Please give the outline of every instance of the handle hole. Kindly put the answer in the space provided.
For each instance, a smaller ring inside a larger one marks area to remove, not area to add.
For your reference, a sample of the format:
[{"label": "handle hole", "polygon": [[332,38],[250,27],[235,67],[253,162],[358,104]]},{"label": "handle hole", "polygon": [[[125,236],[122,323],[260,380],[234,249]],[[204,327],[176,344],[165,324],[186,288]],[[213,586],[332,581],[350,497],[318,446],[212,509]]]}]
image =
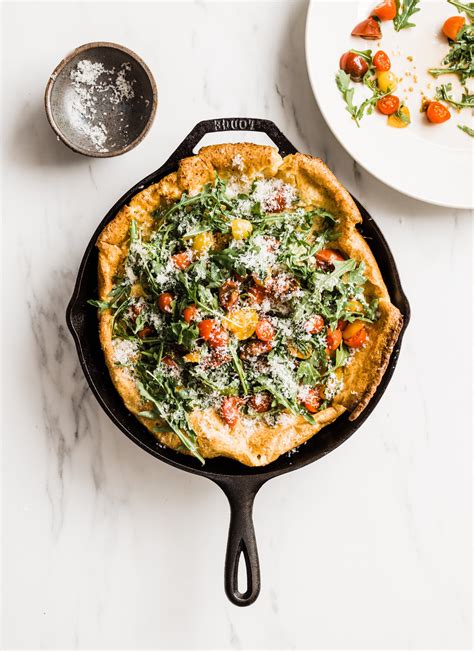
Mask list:
[{"label": "handle hole", "polygon": [[205,134],[201,140],[196,144],[192,151],[195,155],[201,147],[206,146],[225,143],[232,143],[251,142],[257,144],[275,146],[275,144],[266,133],[255,131],[250,132],[248,131],[220,131],[218,132]]},{"label": "handle hole", "polygon": [[234,578],[235,594],[240,598],[248,598],[252,591],[250,562],[248,552],[245,544],[243,540],[241,540],[238,549],[235,563],[234,574]]}]

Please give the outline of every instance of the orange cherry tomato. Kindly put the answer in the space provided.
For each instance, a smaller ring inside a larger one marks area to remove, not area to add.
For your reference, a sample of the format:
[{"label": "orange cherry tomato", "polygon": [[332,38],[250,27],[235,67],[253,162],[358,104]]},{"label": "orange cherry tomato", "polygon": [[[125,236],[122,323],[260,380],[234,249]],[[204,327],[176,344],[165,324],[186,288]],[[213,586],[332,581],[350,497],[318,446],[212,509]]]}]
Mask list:
[{"label": "orange cherry tomato", "polygon": [[213,319],[205,319],[198,324],[199,335],[206,341],[208,340],[210,336],[212,331],[217,324],[217,322]]},{"label": "orange cherry tomato", "polygon": [[442,28],[442,33],[448,38],[455,41],[460,30],[465,24],[465,18],[461,16],[452,16],[445,21]]},{"label": "orange cherry tomato", "polygon": [[391,66],[391,62],[389,57],[384,51],[380,50],[376,52],[373,58],[373,64],[377,71],[386,71],[390,70]]},{"label": "orange cherry tomato", "polygon": [[382,35],[379,23],[375,18],[370,17],[360,23],[352,30],[351,35],[361,37],[368,40],[375,40],[380,39]]},{"label": "orange cherry tomato", "polygon": [[165,292],[160,295],[158,299],[158,305],[160,309],[164,312],[166,312],[171,313],[172,309],[172,303],[174,299],[174,297],[171,293]]},{"label": "orange cherry tomato", "polygon": [[139,330],[137,334],[140,339],[145,339],[150,336],[154,334],[155,332],[154,328],[150,326],[146,326]]},{"label": "orange cherry tomato", "polygon": [[219,302],[222,307],[226,309],[230,309],[239,299],[239,285],[236,281],[228,280],[222,285],[219,291]]},{"label": "orange cherry tomato", "polygon": [[367,339],[367,331],[365,327],[362,327],[356,334],[351,337],[344,338],[344,342],[348,347],[353,348],[359,348],[364,344]]},{"label": "orange cherry tomato", "polygon": [[175,266],[182,270],[186,270],[190,265],[192,261],[191,254],[187,251],[183,251],[172,255],[172,259]]},{"label": "orange cherry tomato", "polygon": [[362,56],[350,51],[348,51],[341,56],[339,64],[340,69],[349,74],[352,80],[356,82],[361,81],[368,69],[367,61]]},{"label": "orange cherry tomato", "polygon": [[431,123],[438,124],[445,122],[450,119],[451,115],[449,109],[441,103],[437,101],[433,101],[429,103],[426,113],[428,119]]},{"label": "orange cherry tomato", "polygon": [[397,112],[400,105],[400,101],[398,97],[393,95],[386,95],[378,100],[376,106],[379,111],[380,112],[385,115],[391,115]]},{"label": "orange cherry tomato", "polygon": [[208,338],[208,343],[211,348],[222,348],[226,347],[229,341],[229,335],[227,331],[221,326],[215,326],[212,330]]},{"label": "orange cherry tomato", "polygon": [[266,342],[272,341],[275,335],[275,330],[271,322],[266,319],[262,319],[257,322],[255,332],[256,335],[259,340]]},{"label": "orange cherry tomato", "polygon": [[316,334],[320,332],[324,327],[324,319],[319,315],[314,315],[309,318],[304,327],[305,331],[309,334]]},{"label": "orange cherry tomato", "polygon": [[327,335],[326,339],[327,343],[327,348],[329,352],[335,351],[339,346],[342,340],[342,331],[338,328],[331,330],[329,327],[327,330]]},{"label": "orange cherry tomato", "polygon": [[224,422],[232,428],[236,425],[239,419],[239,410],[244,401],[243,399],[236,396],[228,396],[223,399],[220,408],[220,414]]},{"label": "orange cherry tomato", "polygon": [[324,267],[334,265],[334,262],[339,261],[344,261],[345,259],[337,250],[331,249],[322,249],[316,253],[316,260],[320,265]]},{"label": "orange cherry tomato", "polygon": [[197,307],[194,305],[190,305],[183,309],[183,316],[184,320],[188,323],[192,322],[196,318],[198,311]]},{"label": "orange cherry tomato", "polygon": [[372,10],[372,15],[378,18],[383,21],[393,20],[397,14],[397,10],[395,0],[384,0]]},{"label": "orange cherry tomato", "polygon": [[258,413],[262,413],[266,412],[270,409],[272,401],[272,395],[268,392],[262,392],[253,395],[250,399],[248,404],[252,409]]},{"label": "orange cherry tomato", "polygon": [[319,390],[315,388],[311,388],[306,391],[305,395],[301,402],[310,413],[316,413],[320,407],[321,401]]}]

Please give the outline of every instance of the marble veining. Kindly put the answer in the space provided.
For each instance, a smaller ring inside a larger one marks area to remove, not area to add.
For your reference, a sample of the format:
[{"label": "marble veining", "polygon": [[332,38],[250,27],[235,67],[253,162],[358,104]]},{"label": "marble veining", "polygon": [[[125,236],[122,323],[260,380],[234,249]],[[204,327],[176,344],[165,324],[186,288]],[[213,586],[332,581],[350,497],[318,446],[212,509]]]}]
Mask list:
[{"label": "marble veining", "polygon": [[[310,649],[469,648],[471,635],[471,444],[468,424],[471,399],[468,304],[472,301],[472,214],[436,207],[406,197],[377,181],[347,155],[328,129],[314,101],[307,76],[304,49],[305,2],[133,2],[4,3],[2,79],[9,98],[4,103],[3,174],[4,256],[2,521],[3,525],[2,648]],[[222,584],[228,517],[227,500],[215,485],[157,462],[127,439],[105,416],[86,384],[64,317],[82,254],[93,230],[112,204],[135,182],[157,168],[200,119],[238,115],[271,118],[301,151],[321,156],[377,221],[392,248],[413,313],[393,381],[371,417],[350,441],[316,464],[267,483],[257,495],[254,517],[261,561],[262,593],[251,609],[237,609],[226,600]],[[96,40],[118,41],[138,52],[154,71],[160,93],[157,119],[145,141],[126,156],[107,160],[89,160],[73,153],[57,142],[46,121],[41,97],[49,74],[64,54],[80,43]]]}]

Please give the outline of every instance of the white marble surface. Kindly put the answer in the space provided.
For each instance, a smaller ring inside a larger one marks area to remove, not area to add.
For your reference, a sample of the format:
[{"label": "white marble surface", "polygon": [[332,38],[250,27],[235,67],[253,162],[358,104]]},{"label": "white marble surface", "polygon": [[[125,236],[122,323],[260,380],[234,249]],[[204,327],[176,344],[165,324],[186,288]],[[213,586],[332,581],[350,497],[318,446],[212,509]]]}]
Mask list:
[{"label": "white marble surface", "polygon": [[[307,78],[303,47],[306,3],[41,3],[3,4],[3,267],[3,578],[3,648],[331,648],[367,649],[469,648],[471,631],[470,576],[471,529],[470,334],[472,215],[463,212],[433,207],[407,198],[384,186],[357,167],[329,133],[313,100]],[[229,115],[272,118],[300,150],[320,155],[377,219],[393,249],[413,314],[393,381],[371,418],[344,446],[317,463],[267,484],[256,499],[255,516],[263,583],[260,598],[252,608],[239,609],[227,602],[223,590],[223,567],[229,510],[224,495],[211,483],[159,463],[131,443],[106,419],[86,385],[63,317],[80,259],[93,228],[120,194],[159,165],[198,120]],[[49,73],[66,52],[81,43],[96,40],[118,41],[140,53],[155,73],[161,96],[157,119],[145,142],[126,156],[108,160],[89,160],[74,154],[56,141],[43,115],[42,94]]]}]

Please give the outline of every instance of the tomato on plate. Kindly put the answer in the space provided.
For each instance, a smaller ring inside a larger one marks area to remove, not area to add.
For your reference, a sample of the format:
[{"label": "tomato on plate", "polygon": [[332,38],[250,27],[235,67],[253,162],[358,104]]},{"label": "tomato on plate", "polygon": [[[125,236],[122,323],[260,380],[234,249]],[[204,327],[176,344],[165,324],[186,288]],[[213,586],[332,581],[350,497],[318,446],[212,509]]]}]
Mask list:
[{"label": "tomato on plate", "polygon": [[465,18],[461,16],[452,16],[445,21],[442,28],[442,33],[448,38],[455,41],[459,32],[465,24]]},{"label": "tomato on plate", "polygon": [[371,16],[360,23],[352,30],[351,35],[354,36],[358,36],[368,40],[379,40],[382,36],[379,21]]},{"label": "tomato on plate", "polygon": [[431,101],[428,106],[426,113],[428,119],[431,123],[438,124],[442,123],[450,119],[451,115],[449,109],[441,103],[437,101]]},{"label": "tomato on plate", "polygon": [[380,50],[376,52],[373,58],[373,64],[377,71],[386,71],[390,70],[391,66],[391,62],[389,57],[384,51]]},{"label": "tomato on plate", "polygon": [[384,0],[372,10],[371,14],[381,20],[386,21],[392,20],[396,17],[397,9],[395,0]]},{"label": "tomato on plate", "polygon": [[385,115],[391,115],[397,112],[400,105],[400,101],[398,97],[393,95],[386,95],[377,101],[376,108],[377,106],[378,111]]},{"label": "tomato on plate", "polygon": [[365,58],[355,52],[349,51],[343,54],[340,59],[339,66],[345,73],[350,75],[351,79],[355,82],[361,81],[368,70],[368,64]]}]

